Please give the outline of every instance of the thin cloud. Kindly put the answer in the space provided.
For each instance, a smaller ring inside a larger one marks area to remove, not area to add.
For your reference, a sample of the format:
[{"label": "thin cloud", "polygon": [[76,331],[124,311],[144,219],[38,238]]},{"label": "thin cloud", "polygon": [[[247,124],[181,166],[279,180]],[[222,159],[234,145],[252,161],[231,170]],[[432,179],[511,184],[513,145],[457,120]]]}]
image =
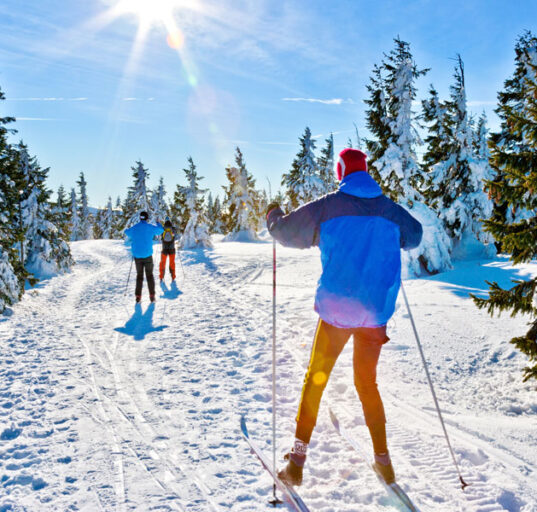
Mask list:
[{"label": "thin cloud", "polygon": [[296,102],[300,102],[319,103],[329,105],[340,105],[345,103],[354,104],[354,101],[351,99],[347,99],[337,98],[329,99],[307,98],[303,98],[297,97],[299,98],[282,98],[282,101]]},{"label": "thin cloud", "polygon": [[16,117],[16,121],[60,121],[60,119],[54,118],[46,118],[28,117]]},{"label": "thin cloud", "polygon": [[25,98],[5,98],[9,101],[43,101],[47,102],[54,101],[86,101],[89,99],[86,97],[76,97],[72,98],[56,97],[29,97]]}]

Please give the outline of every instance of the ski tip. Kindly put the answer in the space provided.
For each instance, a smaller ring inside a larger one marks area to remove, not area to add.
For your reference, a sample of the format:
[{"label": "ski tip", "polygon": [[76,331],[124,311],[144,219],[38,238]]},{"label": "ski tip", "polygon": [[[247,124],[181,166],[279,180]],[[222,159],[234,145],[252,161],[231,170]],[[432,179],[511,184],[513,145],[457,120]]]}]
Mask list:
[{"label": "ski tip", "polygon": [[461,475],[459,478],[460,479],[461,487],[462,491],[464,491],[466,487],[467,487],[471,484],[466,483],[462,477]]}]

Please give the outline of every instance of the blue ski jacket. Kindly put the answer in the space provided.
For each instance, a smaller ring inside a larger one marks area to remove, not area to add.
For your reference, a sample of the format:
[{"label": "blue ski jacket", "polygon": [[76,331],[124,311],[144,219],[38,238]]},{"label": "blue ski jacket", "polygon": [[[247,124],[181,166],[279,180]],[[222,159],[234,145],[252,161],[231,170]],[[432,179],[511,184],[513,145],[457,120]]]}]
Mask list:
[{"label": "blue ski jacket", "polygon": [[165,231],[160,223],[154,225],[145,221],[141,221],[124,231],[131,241],[131,250],[134,258],[146,258],[153,255],[153,237],[160,235]]},{"label": "blue ski jacket", "polygon": [[281,208],[272,209],[267,216],[267,226],[273,237],[285,246],[299,248],[319,246],[321,254],[322,272],[318,282],[315,301],[315,309],[321,318],[329,324],[342,328],[373,327],[385,326],[393,314],[400,285],[401,269],[400,248],[407,250],[417,247],[422,240],[422,225],[402,207],[382,194],[380,187],[367,172],[354,172],[343,179],[338,191],[311,202],[286,215]]}]

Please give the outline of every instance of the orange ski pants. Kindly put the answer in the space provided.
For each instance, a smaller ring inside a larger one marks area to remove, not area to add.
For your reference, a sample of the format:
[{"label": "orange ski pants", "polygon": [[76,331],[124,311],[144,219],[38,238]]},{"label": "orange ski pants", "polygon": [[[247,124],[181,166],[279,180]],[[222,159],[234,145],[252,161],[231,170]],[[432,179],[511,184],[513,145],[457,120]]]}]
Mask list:
[{"label": "orange ski pants", "polygon": [[175,253],[169,254],[162,253],[159,267],[160,275],[160,280],[163,280],[164,278],[166,267],[166,259],[169,258],[169,267],[171,275],[174,281],[176,277],[175,260]]}]

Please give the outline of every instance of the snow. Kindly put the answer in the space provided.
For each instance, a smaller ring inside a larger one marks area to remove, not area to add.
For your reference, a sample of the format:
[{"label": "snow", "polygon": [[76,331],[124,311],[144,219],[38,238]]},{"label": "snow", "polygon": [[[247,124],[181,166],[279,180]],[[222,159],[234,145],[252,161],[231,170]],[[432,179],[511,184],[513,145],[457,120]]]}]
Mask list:
[{"label": "snow", "polygon": [[[0,321],[0,511],[102,510],[263,511],[272,495],[271,481],[241,437],[238,419],[246,413],[252,438],[271,457],[272,242],[254,243],[223,242],[214,236],[214,250],[199,249],[177,252],[178,286],[166,281],[158,291],[156,304],[150,305],[145,288],[141,306],[135,307],[133,273],[125,296],[130,257],[121,241],[97,240],[73,242],[70,247],[77,264],[69,272],[42,282],[12,307],[13,315]],[[523,356],[507,340],[526,329],[527,318],[491,317],[476,308],[467,293],[486,294],[486,279],[507,287],[510,279],[536,274],[536,262],[513,267],[504,256],[492,259],[454,261],[452,270],[430,277],[405,281],[405,286],[458,462],[470,487],[462,493],[438,421],[402,298],[387,329],[391,340],[382,351],[377,378],[387,413],[389,442],[398,482],[422,510],[446,512],[535,511],[537,496],[535,433],[537,429],[537,384],[522,381]],[[351,373],[352,359],[350,344],[340,356],[326,391],[308,453],[301,495],[312,511],[395,511],[371,470],[335,432],[328,416],[328,403],[368,452],[370,447]],[[279,461],[294,439],[294,420],[316,321],[312,299],[320,270],[319,251],[278,248],[277,343],[277,452]]]}]

